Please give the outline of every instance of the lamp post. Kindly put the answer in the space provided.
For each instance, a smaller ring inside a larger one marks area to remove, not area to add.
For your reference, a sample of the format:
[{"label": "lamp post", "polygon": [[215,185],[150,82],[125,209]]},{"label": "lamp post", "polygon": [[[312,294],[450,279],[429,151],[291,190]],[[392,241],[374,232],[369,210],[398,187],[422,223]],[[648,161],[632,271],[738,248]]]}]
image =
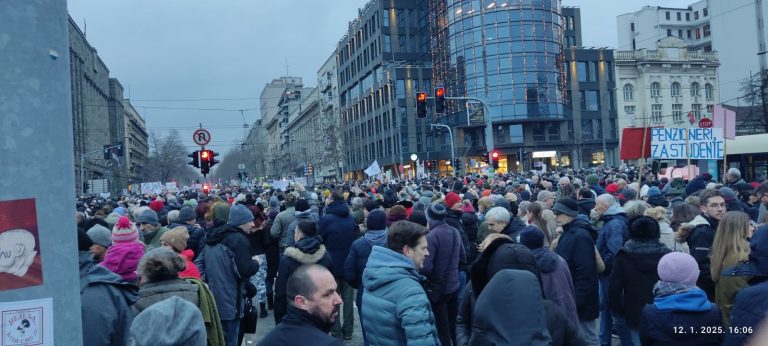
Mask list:
[{"label": "lamp post", "polygon": [[[417,172],[417,167],[416,167],[418,159],[418,157],[416,153],[412,153],[410,156],[410,158],[413,162],[414,170],[414,172]],[[415,173],[414,176],[416,175]]]}]

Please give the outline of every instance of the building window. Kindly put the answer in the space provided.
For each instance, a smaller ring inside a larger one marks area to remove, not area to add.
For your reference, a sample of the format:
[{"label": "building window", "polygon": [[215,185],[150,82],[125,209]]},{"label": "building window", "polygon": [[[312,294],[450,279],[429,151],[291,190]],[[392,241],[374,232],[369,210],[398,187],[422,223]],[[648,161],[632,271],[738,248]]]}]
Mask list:
[{"label": "building window", "polygon": [[711,52],[712,50],[712,49],[711,45],[707,45],[703,47],[703,51],[706,52]]},{"label": "building window", "polygon": [[587,62],[577,62],[577,69],[578,81],[583,82],[588,80],[588,66]]},{"label": "building window", "polygon": [[545,140],[545,130],[543,124],[539,123],[536,124],[535,123],[532,130],[533,134],[533,140],[538,143],[544,142]]},{"label": "building window", "polygon": [[668,11],[666,11],[665,14],[666,20],[670,20],[671,18],[670,16],[670,12]]},{"label": "building window", "polygon": [[702,12],[704,17],[707,17],[708,15],[708,10],[705,6],[705,8],[703,8]]},{"label": "building window", "polygon": [[406,18],[404,9],[396,9],[396,16],[397,26],[400,27],[405,27],[405,24]]},{"label": "building window", "polygon": [[678,12],[676,13],[677,21],[681,21],[682,20],[681,13],[682,12]]},{"label": "building window", "polygon": [[683,121],[682,114],[683,105],[681,104],[672,104],[672,109],[673,121],[676,123],[680,123]]},{"label": "building window", "polygon": [[695,31],[695,37],[697,40],[701,38],[701,33],[700,28],[696,28]]},{"label": "building window", "polygon": [[383,52],[388,53],[392,52],[391,51],[391,39],[390,35],[384,35],[382,43],[382,46]]},{"label": "building window", "polygon": [[657,82],[653,82],[651,85],[650,89],[650,93],[652,97],[656,97],[661,96],[661,87],[659,83]]},{"label": "building window", "polygon": [[714,99],[714,90],[712,84],[707,83],[706,85],[705,83],[705,96],[707,101],[713,101]]},{"label": "building window", "polygon": [[671,29],[667,29],[667,37],[672,36],[672,31]]},{"label": "building window", "polygon": [[497,140],[499,144],[505,144],[506,142],[506,138],[504,134],[503,127],[504,126],[499,125],[498,127],[497,125],[496,136]]},{"label": "building window", "polygon": [[714,106],[713,104],[708,104],[706,107],[707,116],[711,117],[713,116]]},{"label": "building window", "polygon": [[598,65],[598,61],[594,61],[590,63],[589,74],[589,80],[592,81],[598,81],[598,72],[599,74]]},{"label": "building window", "polygon": [[511,144],[523,144],[524,142],[523,127],[520,123],[515,125],[509,125],[509,129],[510,141]]},{"label": "building window", "polygon": [[699,15],[698,11],[694,11],[694,19],[697,20],[699,19]]},{"label": "building window", "polygon": [[687,30],[687,38],[690,39],[691,39],[692,35],[691,30]]},{"label": "building window", "polygon": [[389,27],[390,25],[390,21],[389,12],[388,10],[384,10],[382,13],[383,20],[382,25],[384,27]]},{"label": "building window", "polygon": [[678,30],[678,37],[682,39],[683,37],[683,30],[679,29],[681,30]]},{"label": "building window", "polygon": [[686,21],[690,21],[690,13],[686,13],[685,15],[686,17]]},{"label": "building window", "polygon": [[548,126],[548,140],[551,141],[560,141],[560,128],[559,123],[550,123]]},{"label": "building window", "polygon": [[680,91],[681,87],[679,83],[677,82],[673,82],[671,86],[671,96],[674,97],[680,96]]},{"label": "building window", "polygon": [[582,135],[583,139],[588,140],[592,140],[593,138],[592,120],[590,119],[582,119],[581,122],[581,127]]},{"label": "building window", "polygon": [[690,91],[691,97],[699,97],[700,95],[700,90],[699,85],[697,82],[693,82],[691,85],[691,89]]},{"label": "building window", "polygon": [[569,121],[567,122],[568,130],[567,128],[568,134],[568,139],[570,140],[574,140],[574,126],[573,121]]},{"label": "building window", "polygon": [[691,106],[695,117],[695,119],[699,120],[702,118],[701,111],[701,104],[692,104]]},{"label": "building window", "polygon": [[635,27],[634,23],[630,23],[630,27],[631,31],[634,31],[635,29]]},{"label": "building window", "polygon": [[587,91],[587,110],[590,111],[599,111],[600,109],[600,104],[599,91],[593,90],[589,90],[591,91]]},{"label": "building window", "polygon": [[663,105],[661,104],[652,104],[651,117],[652,122],[658,122],[656,123],[662,122],[662,113]]},{"label": "building window", "polygon": [[579,90],[580,98],[580,110],[585,111],[587,110],[587,102],[586,91],[582,90],[580,92]]},{"label": "building window", "polygon": [[705,37],[709,37],[711,34],[710,29],[710,25],[704,25],[703,30],[703,36]]},{"label": "building window", "polygon": [[629,84],[626,84],[623,88],[624,100],[627,101],[633,101],[634,97],[633,96],[634,90],[633,85]]},{"label": "building window", "polygon": [[628,115],[634,115],[635,113],[636,106],[625,106],[624,109],[625,114]]}]

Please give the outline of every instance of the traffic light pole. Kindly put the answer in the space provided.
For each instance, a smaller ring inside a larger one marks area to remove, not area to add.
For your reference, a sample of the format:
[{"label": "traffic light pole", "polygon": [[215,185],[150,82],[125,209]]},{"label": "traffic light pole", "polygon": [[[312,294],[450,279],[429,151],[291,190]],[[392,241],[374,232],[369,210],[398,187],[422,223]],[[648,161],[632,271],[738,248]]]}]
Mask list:
[{"label": "traffic light pole", "polygon": [[444,97],[449,100],[473,101],[478,102],[483,105],[484,109],[485,133],[486,144],[488,153],[488,162],[493,162],[492,153],[494,149],[492,120],[491,118],[490,109],[486,102],[479,98],[471,97]]},{"label": "traffic light pole", "polygon": [[118,147],[122,145],[116,145],[101,149],[88,152],[84,153],[80,155],[80,187],[81,195],[85,195],[86,191],[85,190],[85,180],[84,182],[85,174],[85,168],[84,168],[86,156],[91,155],[97,153],[103,152],[110,149]]},{"label": "traffic light pole", "polygon": [[451,155],[451,159],[453,170],[454,176],[458,175],[457,174],[455,157],[454,144],[452,132],[451,128],[447,125],[439,124],[430,124],[430,127],[443,127],[447,129],[449,133],[450,141]]}]

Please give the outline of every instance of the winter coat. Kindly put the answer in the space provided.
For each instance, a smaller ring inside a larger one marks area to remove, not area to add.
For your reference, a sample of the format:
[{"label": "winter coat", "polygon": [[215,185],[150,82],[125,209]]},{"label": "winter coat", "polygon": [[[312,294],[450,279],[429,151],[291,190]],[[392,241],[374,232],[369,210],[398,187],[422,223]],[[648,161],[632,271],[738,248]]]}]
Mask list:
[{"label": "winter coat", "polygon": [[383,346],[408,345],[427,346],[440,345],[434,318],[428,298],[421,284],[421,277],[412,260],[401,254],[381,246],[374,246],[363,274],[362,284],[364,288],[361,313],[361,323],[365,326],[367,339],[369,344]]},{"label": "winter coat", "polygon": [[615,257],[628,238],[628,222],[625,214],[622,209],[616,210],[611,214],[611,208],[605,212],[601,218],[603,225],[599,236],[596,243],[597,248],[605,265],[605,269],[600,276],[606,277],[610,275]]},{"label": "winter coat", "polygon": [[467,262],[470,266],[475,260],[479,254],[477,246],[478,244],[479,221],[476,214],[471,212],[464,212],[461,217],[461,221],[464,226],[466,236],[469,242],[469,248],[467,254]]},{"label": "winter coat", "polygon": [[[456,229],[458,231],[461,238],[464,249],[465,254],[468,254],[472,245],[471,244],[465,230],[462,220],[463,212],[450,209],[448,209],[447,214],[445,218],[445,223]],[[469,266],[472,262],[468,262],[465,257],[463,261],[460,262],[460,270],[465,272],[469,270]]]},{"label": "winter coat", "polygon": [[768,282],[762,282],[762,283],[742,289],[736,296],[731,314],[731,332],[726,333],[723,346],[737,346],[745,344],[747,340],[758,328],[768,312]]},{"label": "winter coat", "polygon": [[199,252],[204,237],[205,231],[200,227],[195,225],[191,225],[184,223],[173,223],[167,228],[171,229],[180,226],[187,228],[189,236],[186,249],[194,251],[195,255]]},{"label": "winter coat", "polygon": [[198,287],[194,284],[181,279],[173,279],[162,281],[143,284],[139,289],[139,300],[131,307],[134,313],[138,314],[153,304],[174,296],[184,299],[197,306],[199,302]]},{"label": "winter coat", "polygon": [[131,345],[138,346],[174,346],[178,345],[191,346],[207,346],[207,334],[202,314],[197,306],[178,297],[172,296],[167,299],[158,302],[136,316],[130,328],[130,333],[133,339]]},{"label": "winter coat", "polygon": [[684,252],[688,252],[683,250],[686,249],[687,251],[687,244],[684,242],[677,242],[675,233],[668,222],[661,220],[659,222],[660,232],[660,236],[659,241],[672,251]]},{"label": "winter coat", "polygon": [[270,232],[271,237],[279,239],[279,246],[281,250],[285,249],[288,245],[290,241],[289,228],[290,224],[295,221],[295,207],[290,207],[285,210],[280,212],[276,217],[271,227]]},{"label": "winter coat", "polygon": [[187,249],[178,254],[186,261],[186,266],[184,270],[178,273],[179,278],[195,278],[201,280],[203,279],[197,267],[193,262],[195,255],[192,250]]},{"label": "winter coat", "polygon": [[387,242],[387,230],[368,230],[363,237],[354,241],[352,245],[348,256],[344,264],[344,279],[362,295],[362,275],[368,261],[373,246],[386,246]]},{"label": "winter coat", "polygon": [[646,202],[652,207],[662,207],[666,208],[669,206],[669,202],[666,199],[664,195],[658,194],[659,195],[654,195],[650,197],[648,197]]},{"label": "winter coat", "polygon": [[160,240],[165,232],[169,231],[169,229],[165,227],[158,227],[154,232],[148,233],[143,233],[143,243],[147,245],[145,249],[147,253],[148,252],[161,246],[161,242]]},{"label": "winter coat", "polygon": [[685,191],[686,195],[690,195],[702,190],[706,189],[708,182],[703,179],[701,175],[696,177],[688,183],[685,187]]},{"label": "winter coat", "polygon": [[563,233],[560,237],[555,251],[567,262],[573,281],[578,316],[580,321],[597,319],[599,312],[598,281],[597,263],[594,246],[594,235],[596,231],[587,221],[578,218],[563,226]]},{"label": "winter coat", "polygon": [[575,292],[570,272],[566,261],[561,257],[547,248],[541,248],[532,250],[542,278],[542,288],[545,299],[554,303],[560,307],[570,322],[577,326],[579,322],[576,311]]},{"label": "winter coat", "polygon": [[304,211],[294,211],[295,220],[290,224],[283,234],[283,238],[288,247],[294,246],[295,242],[295,230],[299,222],[304,221],[309,221],[314,222],[316,225],[318,221],[318,216],[310,210]]},{"label": "winter coat", "polygon": [[762,282],[768,280],[768,226],[765,226],[755,232],[750,242],[751,251],[747,261],[740,262],[733,266],[729,267],[723,271],[717,284],[716,301],[721,308],[725,326],[730,326],[731,311],[735,298],[739,291],[745,288]]},{"label": "winter coat", "polygon": [[700,274],[696,285],[705,291],[710,300],[715,300],[715,285],[711,277],[709,253],[714,240],[715,232],[718,226],[717,221],[706,216],[702,215],[698,215],[690,222],[680,226],[682,232],[688,233],[687,242],[691,254],[696,260],[699,266]]},{"label": "winter coat", "polygon": [[596,196],[599,196],[606,193],[605,189],[599,185],[598,184],[594,184],[589,186],[589,188],[594,192]]},{"label": "winter coat", "polygon": [[283,346],[306,345],[331,346],[344,346],[344,342],[329,335],[331,325],[325,324],[314,316],[305,311],[293,306],[289,306],[286,314],[281,323],[273,328],[258,344],[265,346]]},{"label": "winter coat", "polygon": [[140,261],[144,254],[145,245],[137,241],[126,243],[115,243],[109,247],[100,265],[121,276],[123,280],[136,284],[138,275],[137,270]]},{"label": "winter coat", "polygon": [[352,243],[358,238],[358,229],[349,207],[344,201],[334,201],[325,208],[325,213],[320,219],[318,226],[318,233],[322,238],[328,252],[329,252],[334,264],[333,271],[334,277],[339,278],[343,277],[343,266],[349,253]]},{"label": "winter coat", "polygon": [[427,240],[429,255],[425,258],[423,267],[421,273],[426,276],[428,282],[427,286],[429,296],[431,300],[436,301],[440,298],[455,293],[459,287],[458,270],[459,272],[459,263],[466,261],[466,255],[460,234],[456,229],[450,226],[446,222],[431,220],[430,225],[431,227],[427,236]]},{"label": "winter coat", "polygon": [[334,263],[329,253],[328,253],[319,236],[302,238],[292,247],[286,248],[282,257],[279,263],[278,276],[275,281],[274,296],[274,312],[275,324],[280,323],[287,310],[288,305],[286,291],[288,278],[298,267],[304,264],[318,264],[326,267],[329,271],[333,271],[334,267]]},{"label": "winter coat", "polygon": [[245,282],[258,271],[260,265],[252,259],[251,250],[247,239],[242,230],[238,227],[223,226],[213,230],[208,234],[203,251],[198,257],[195,262],[214,296],[221,320],[226,321],[240,319],[243,315],[245,299],[244,298]]},{"label": "winter coat", "polygon": [[596,204],[594,196],[589,198],[579,199],[577,202],[578,207],[579,211],[580,214],[589,217],[591,211],[595,206]]},{"label": "winter coat", "polygon": [[631,239],[618,253],[614,265],[614,269],[609,278],[608,293],[608,303],[612,313],[623,317],[630,328],[635,329],[639,327],[644,306],[653,302],[653,287],[659,279],[657,271],[658,263],[662,256],[671,251],[658,241],[649,241],[637,242]]},{"label": "winter coat", "polygon": [[478,296],[475,303],[471,325],[471,335],[465,345],[550,345],[551,341],[546,314],[542,309],[543,301],[542,294],[535,275],[529,271],[509,269],[504,269],[494,275],[483,290]]},{"label": "winter coat", "polygon": [[722,326],[719,307],[707,300],[706,293],[697,287],[687,292],[660,297],[655,297],[653,303],[645,305],[642,311],[642,319],[639,330],[643,345],[654,346],[679,345],[686,346],[697,346],[701,345],[712,346],[720,345],[722,334],[712,332],[708,333],[702,332],[702,328],[712,327],[716,328]]},{"label": "winter coat", "polygon": [[502,231],[501,233],[510,237],[514,242],[519,242],[519,238],[520,234],[526,226],[523,221],[516,217],[512,217],[509,222]]},{"label": "winter coat", "polygon": [[128,345],[129,339],[129,331],[133,318],[133,313],[130,308],[138,299],[137,287],[124,281],[116,274],[101,266],[96,265],[93,261],[90,253],[86,251],[79,251],[79,257],[81,312],[83,335],[83,346],[120,345]]}]

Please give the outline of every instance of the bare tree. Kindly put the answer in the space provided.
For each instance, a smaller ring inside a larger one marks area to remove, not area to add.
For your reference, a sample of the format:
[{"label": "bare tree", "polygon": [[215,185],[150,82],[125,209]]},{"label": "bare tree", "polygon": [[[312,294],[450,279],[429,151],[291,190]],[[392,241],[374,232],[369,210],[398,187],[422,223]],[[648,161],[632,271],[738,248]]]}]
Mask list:
[{"label": "bare tree", "polygon": [[235,141],[235,145],[233,149],[226,153],[215,168],[212,174],[212,179],[221,179],[226,182],[237,177],[237,173],[241,171],[238,167],[239,164],[246,164],[250,159],[244,147],[244,146],[239,145],[239,142]]},{"label": "bare tree", "polygon": [[148,160],[147,177],[146,181],[155,181],[166,182],[175,181],[185,183],[191,182],[191,180],[199,178],[199,174],[190,166],[186,162],[188,153],[181,141],[180,136],[177,130],[172,130],[166,137],[162,137],[155,132],[151,132],[149,137],[150,155]]},{"label": "bare tree", "polygon": [[742,100],[750,106],[744,107],[739,107],[737,122],[737,131],[741,134],[755,134],[768,132],[768,112],[766,112],[765,93],[764,89],[766,86],[761,73],[757,73],[741,82],[740,91]]}]

